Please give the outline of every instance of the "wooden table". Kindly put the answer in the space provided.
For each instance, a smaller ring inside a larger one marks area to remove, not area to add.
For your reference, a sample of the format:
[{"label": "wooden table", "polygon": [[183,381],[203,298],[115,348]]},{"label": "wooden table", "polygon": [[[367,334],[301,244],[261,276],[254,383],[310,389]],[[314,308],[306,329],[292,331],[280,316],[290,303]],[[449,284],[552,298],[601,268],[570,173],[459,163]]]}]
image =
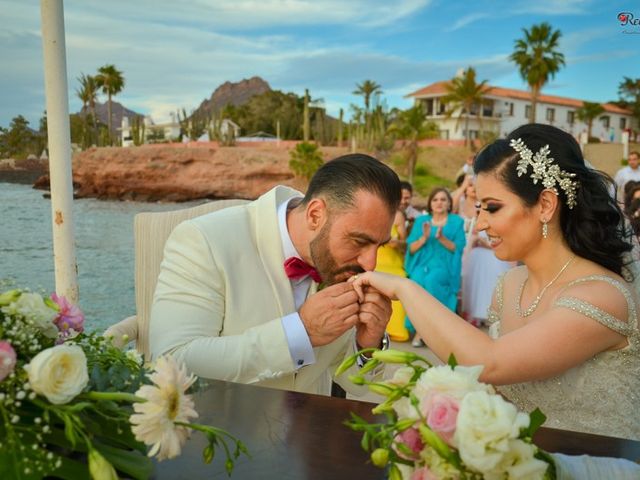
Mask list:
[{"label": "wooden table", "polygon": [[[336,480],[385,479],[384,471],[368,463],[368,456],[360,447],[361,434],[352,431],[343,424],[351,412],[370,420],[374,418],[370,411],[374,404],[350,400],[284,391],[218,381],[209,381],[210,388],[195,395],[196,409],[200,415],[197,422],[227,429],[247,445],[251,458],[241,457],[235,467],[231,479],[324,480]],[[640,460],[640,442],[545,428],[541,428],[535,438],[536,444],[550,452],[617,457]],[[218,452],[213,462],[207,466],[202,460],[202,450],[205,444],[202,435],[194,432],[179,458],[157,464],[154,478],[177,480],[181,479],[196,480],[207,478],[227,478],[224,468],[224,456]]]}]

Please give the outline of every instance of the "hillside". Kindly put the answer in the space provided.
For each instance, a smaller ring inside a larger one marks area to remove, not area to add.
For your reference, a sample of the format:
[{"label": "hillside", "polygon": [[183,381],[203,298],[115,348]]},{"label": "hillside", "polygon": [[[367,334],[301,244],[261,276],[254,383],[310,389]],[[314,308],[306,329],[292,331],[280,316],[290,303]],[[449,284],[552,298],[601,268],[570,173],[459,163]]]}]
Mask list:
[{"label": "hillside", "polygon": [[231,82],[227,81],[215,89],[210,98],[203,101],[193,113],[193,117],[208,118],[213,114],[216,115],[228,104],[236,106],[244,104],[252,97],[272,90],[269,85],[265,80],[257,76],[248,79],[244,79],[239,82]]}]

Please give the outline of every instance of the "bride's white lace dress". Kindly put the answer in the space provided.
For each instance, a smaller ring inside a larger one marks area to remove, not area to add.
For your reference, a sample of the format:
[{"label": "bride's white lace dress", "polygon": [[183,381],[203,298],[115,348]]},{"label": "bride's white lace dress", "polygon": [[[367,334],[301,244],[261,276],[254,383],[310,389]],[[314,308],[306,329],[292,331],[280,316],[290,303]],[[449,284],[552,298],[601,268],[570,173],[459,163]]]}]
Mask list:
[{"label": "bride's white lace dress", "polygon": [[[555,304],[581,313],[588,317],[625,336],[629,344],[621,350],[602,352],[584,363],[558,376],[544,380],[501,386],[498,390],[521,409],[529,413],[538,406],[547,417],[546,427],[640,440],[640,334],[634,298],[625,284],[606,276],[596,275],[578,279],[570,284],[589,281],[602,281],[611,284],[624,294],[628,305],[628,318],[624,321],[618,319],[585,301],[563,295],[556,300]],[[500,322],[503,311],[503,277],[501,277],[496,288],[497,311],[489,310],[488,319],[491,324],[489,333],[494,338],[500,336]]]}]

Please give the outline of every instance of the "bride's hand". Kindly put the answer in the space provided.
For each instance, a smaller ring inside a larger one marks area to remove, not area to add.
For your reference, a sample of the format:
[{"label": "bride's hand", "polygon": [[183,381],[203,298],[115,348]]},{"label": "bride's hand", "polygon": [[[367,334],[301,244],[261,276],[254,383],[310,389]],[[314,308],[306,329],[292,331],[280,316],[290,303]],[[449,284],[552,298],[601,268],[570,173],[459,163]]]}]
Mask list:
[{"label": "bride's hand", "polygon": [[392,300],[398,300],[396,293],[402,281],[407,281],[405,278],[380,272],[366,272],[354,276],[349,279],[349,283],[351,281],[361,303],[364,299],[364,286],[371,286]]}]

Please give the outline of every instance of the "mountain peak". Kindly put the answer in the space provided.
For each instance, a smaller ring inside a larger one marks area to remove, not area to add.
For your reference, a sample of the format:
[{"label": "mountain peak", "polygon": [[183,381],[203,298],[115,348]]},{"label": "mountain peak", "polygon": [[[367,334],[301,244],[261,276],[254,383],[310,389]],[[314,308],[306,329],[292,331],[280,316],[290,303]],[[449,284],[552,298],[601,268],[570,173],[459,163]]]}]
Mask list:
[{"label": "mountain peak", "polygon": [[242,105],[255,95],[259,95],[272,90],[269,84],[259,76],[253,76],[253,77],[236,82],[227,81],[216,88],[209,99],[203,101],[193,114],[204,114],[207,116],[212,113],[217,114],[228,104],[236,106]]}]

